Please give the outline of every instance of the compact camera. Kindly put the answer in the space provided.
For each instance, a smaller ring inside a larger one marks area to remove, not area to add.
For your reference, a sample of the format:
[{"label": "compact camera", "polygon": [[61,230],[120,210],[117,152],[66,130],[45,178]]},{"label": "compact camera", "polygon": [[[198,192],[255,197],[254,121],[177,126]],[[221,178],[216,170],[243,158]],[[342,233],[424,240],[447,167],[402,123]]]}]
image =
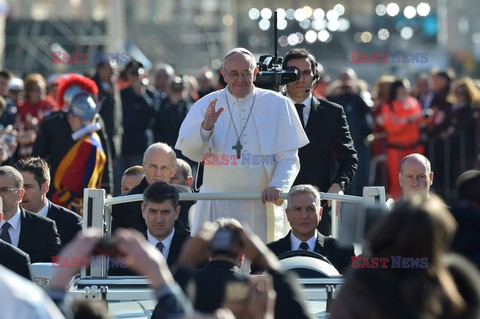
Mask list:
[{"label": "compact camera", "polygon": [[232,255],[236,255],[239,251],[242,245],[238,232],[230,228],[226,227],[222,227],[217,230],[211,241],[211,249],[213,253],[216,253]]},{"label": "compact camera", "polygon": [[118,241],[114,238],[109,238],[105,237],[98,241],[93,251],[93,255],[98,255],[115,256],[119,255],[119,252],[117,247],[118,245]]}]

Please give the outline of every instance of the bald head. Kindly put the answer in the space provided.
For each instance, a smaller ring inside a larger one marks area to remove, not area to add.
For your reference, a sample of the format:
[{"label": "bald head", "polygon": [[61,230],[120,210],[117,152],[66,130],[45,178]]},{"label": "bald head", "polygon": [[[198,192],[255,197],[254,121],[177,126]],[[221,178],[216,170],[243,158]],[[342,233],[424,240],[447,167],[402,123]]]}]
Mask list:
[{"label": "bald head", "polygon": [[177,159],[176,165],[177,169],[176,173],[175,174],[172,178],[170,182],[170,183],[180,185],[191,187],[193,183],[193,179],[191,166],[185,160],[181,159]]},{"label": "bald head", "polygon": [[169,82],[171,78],[175,75],[175,71],[173,67],[172,66],[168,64],[160,63],[155,67],[154,78],[154,84],[157,89],[164,91],[166,91]]},{"label": "bald head", "polygon": [[409,163],[410,162],[414,163],[416,162],[420,163],[425,166],[428,172],[431,172],[431,165],[429,160],[423,155],[418,153],[415,153],[405,156],[401,163],[401,171],[403,174],[405,164]]},{"label": "bald head", "polygon": [[399,176],[399,182],[405,197],[410,197],[415,194],[419,194],[424,196],[428,196],[430,188],[433,182],[434,175],[431,169],[430,161],[424,156],[418,153],[414,153],[405,157],[402,161]]},{"label": "bald head", "polygon": [[168,144],[164,143],[154,143],[145,151],[143,161],[143,166],[147,183],[150,184],[161,181],[169,183],[171,179],[174,175],[176,171],[176,155],[174,151]]}]

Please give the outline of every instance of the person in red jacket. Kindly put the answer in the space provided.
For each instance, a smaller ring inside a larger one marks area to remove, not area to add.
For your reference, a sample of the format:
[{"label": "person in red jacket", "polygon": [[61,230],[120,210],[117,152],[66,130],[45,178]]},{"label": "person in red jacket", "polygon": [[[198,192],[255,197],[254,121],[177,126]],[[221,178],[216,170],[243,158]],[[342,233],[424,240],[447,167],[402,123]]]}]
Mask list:
[{"label": "person in red jacket", "polygon": [[43,76],[37,73],[32,73],[27,76],[24,81],[25,93],[25,99],[19,106],[15,126],[18,132],[18,158],[21,159],[25,158],[31,155],[39,124],[42,120],[44,116],[57,109],[57,106],[51,103],[46,97],[46,82]]},{"label": "person in red jacket", "polygon": [[401,195],[400,186],[398,180],[398,173],[402,159],[406,156],[413,153],[419,153],[423,154],[423,147],[419,144],[420,134],[420,126],[424,123],[424,119],[420,103],[414,98],[408,95],[407,89],[410,85],[404,80],[397,80],[392,83],[386,103],[383,104],[380,111],[382,124],[386,133],[387,149],[387,174],[388,178],[387,191],[393,199],[398,199]]}]

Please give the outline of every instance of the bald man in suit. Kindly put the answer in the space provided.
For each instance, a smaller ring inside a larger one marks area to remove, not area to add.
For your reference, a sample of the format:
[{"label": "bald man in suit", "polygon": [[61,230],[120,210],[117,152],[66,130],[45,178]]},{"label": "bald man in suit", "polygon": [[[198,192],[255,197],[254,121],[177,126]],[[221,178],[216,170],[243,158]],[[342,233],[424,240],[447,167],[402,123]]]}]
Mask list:
[{"label": "bald man in suit", "polygon": [[[30,259],[26,253],[12,245],[0,239],[0,264],[16,273],[21,276],[27,279],[32,280],[31,268]],[[2,221],[4,216],[3,211],[3,202],[0,196],[0,221]]]}]

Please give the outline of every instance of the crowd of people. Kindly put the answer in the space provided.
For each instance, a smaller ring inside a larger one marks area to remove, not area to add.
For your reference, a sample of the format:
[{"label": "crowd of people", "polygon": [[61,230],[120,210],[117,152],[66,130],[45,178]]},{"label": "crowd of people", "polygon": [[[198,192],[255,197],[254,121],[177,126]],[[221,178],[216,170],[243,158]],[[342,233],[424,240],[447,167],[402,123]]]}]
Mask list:
[{"label": "crowd of people", "polygon": [[[48,292],[55,305],[31,286],[30,263],[87,258],[95,252],[103,234],[91,228],[81,231],[84,188],[104,188],[109,196],[143,194],[143,201],[113,205],[111,226],[115,244],[107,253],[114,257],[128,257],[128,268],[109,267],[109,275],[144,275],[149,279],[158,301],[153,318],[203,316],[193,310],[223,318],[310,318],[294,276],[280,270],[278,258],[288,251],[307,251],[318,256],[345,277],[345,284],[332,311],[332,318],[386,317],[391,309],[399,309],[399,317],[474,318],[480,308],[480,292],[467,281],[480,280],[475,266],[480,267],[475,232],[479,214],[480,171],[473,169],[478,164],[480,91],[471,78],[456,79],[448,71],[435,71],[428,75],[420,75],[413,91],[405,78],[381,77],[371,91],[352,69],[341,70],[338,80],[330,81],[311,53],[304,49],[291,49],[283,59],[283,68],[296,68],[298,79],[286,85],[282,93],[254,86],[258,71],[254,55],[246,48],[235,48],[225,53],[219,76],[205,68],[200,77],[178,76],[170,65],[158,64],[149,83],[147,71],[139,61],[129,61],[117,76],[115,64],[100,63],[92,77],[77,74],[57,75],[44,79],[40,74],[27,75],[22,82],[7,71],[0,71],[0,101],[2,133],[0,148],[0,263],[26,279],[7,280],[12,274],[0,268],[0,284],[10,291],[32,290],[33,300],[11,296],[8,311],[25,304],[25,317],[31,317],[33,312],[57,315],[80,317],[79,311],[92,305],[71,305],[64,291],[80,266],[59,266]],[[322,202],[320,192],[361,195],[362,187],[372,183],[383,185],[396,202],[392,211],[370,230],[362,259],[392,256],[428,259],[424,269],[351,270],[353,258],[357,257],[352,243],[345,244],[330,236],[331,216],[342,211],[331,212],[331,202]],[[262,196],[255,200],[223,200],[179,201],[179,193],[195,192],[200,184],[199,193],[256,192]],[[465,266],[442,260],[450,249],[466,257]],[[455,191],[457,200],[446,203],[430,193],[431,189],[444,196],[443,190]],[[383,173],[375,158],[385,165],[383,179],[371,178]],[[457,154],[453,162],[444,155]],[[380,280],[378,285],[369,285],[370,280]],[[286,204],[279,196],[288,193]],[[461,271],[468,269],[468,279]],[[391,295],[381,293],[393,289]]]},{"label": "crowd of people", "polygon": [[[428,156],[437,172],[436,192],[449,199],[453,198],[453,181],[462,171],[479,165],[478,151],[480,89],[478,81],[468,77],[456,77],[452,71],[432,69],[431,73],[418,74],[413,85],[406,79],[386,75],[379,77],[375,83],[368,83],[358,78],[353,68],[345,68],[338,73],[338,78],[326,74],[322,65],[313,61],[311,89],[315,97],[342,105],[349,131],[359,162],[354,180],[351,172],[343,171],[351,180],[346,186],[351,194],[362,196],[363,186],[384,185],[392,198],[398,198],[400,194],[395,174],[399,161],[408,153],[419,152]],[[105,149],[108,161],[101,186],[113,195],[121,194],[118,182],[126,168],[139,164],[144,150],[154,142],[164,142],[171,146],[175,146],[182,123],[193,104],[207,94],[224,87],[229,80],[211,69],[203,68],[198,76],[180,75],[168,64],[158,64],[149,74],[140,62],[132,61],[125,65],[100,63],[91,77],[98,86],[97,102],[101,102],[99,113],[107,142]],[[0,124],[3,129],[0,161],[7,164],[32,155],[48,158],[54,174],[64,152],[50,151],[43,140],[50,137],[49,129],[41,125],[45,117],[50,119],[59,110],[65,109],[64,105],[59,104],[57,94],[61,74],[46,75],[46,80],[41,74],[27,74],[22,79],[5,70],[0,72]],[[303,166],[309,168],[299,172],[299,180],[314,167],[326,166],[307,149],[315,147],[318,151],[327,143],[316,145],[309,135],[310,145],[300,150],[309,153],[312,162],[304,160]],[[341,126],[332,120],[318,123],[327,134],[334,134],[336,128]],[[284,92],[296,103],[301,104],[303,96],[293,92],[294,88],[290,83]],[[330,187],[325,186],[332,178],[317,176],[321,191],[326,191]],[[284,67],[299,67],[298,63],[290,63],[288,55],[284,59]],[[316,122],[318,108],[314,107],[311,124]],[[308,136],[308,114],[302,120]],[[310,112],[308,102],[302,113]],[[177,149],[177,156],[186,159]],[[298,57],[299,52],[289,53]],[[194,161],[187,159],[192,166]]]}]

